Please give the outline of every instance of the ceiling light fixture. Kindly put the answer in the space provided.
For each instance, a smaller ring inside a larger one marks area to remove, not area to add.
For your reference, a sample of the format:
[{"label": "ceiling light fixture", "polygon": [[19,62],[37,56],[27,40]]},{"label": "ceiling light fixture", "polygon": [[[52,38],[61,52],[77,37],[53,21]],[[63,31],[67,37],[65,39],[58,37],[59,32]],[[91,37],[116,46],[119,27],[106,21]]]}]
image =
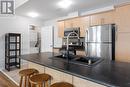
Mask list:
[{"label": "ceiling light fixture", "polygon": [[34,18],[38,17],[39,15],[39,14],[35,12],[32,12],[28,13],[28,16]]},{"label": "ceiling light fixture", "polygon": [[59,7],[67,9],[65,8],[67,8],[71,6],[72,5],[72,1],[70,0],[63,0],[59,2],[58,5]]}]

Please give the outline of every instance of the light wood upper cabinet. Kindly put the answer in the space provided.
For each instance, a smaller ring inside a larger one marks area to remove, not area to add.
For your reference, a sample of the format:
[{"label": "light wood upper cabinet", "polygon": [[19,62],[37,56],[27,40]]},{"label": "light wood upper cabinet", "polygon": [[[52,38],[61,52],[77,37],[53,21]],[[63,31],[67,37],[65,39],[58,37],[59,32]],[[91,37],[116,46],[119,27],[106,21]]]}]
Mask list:
[{"label": "light wood upper cabinet", "polygon": [[65,28],[71,28],[80,27],[80,18],[72,18],[74,19],[69,19],[64,21],[65,23]]},{"label": "light wood upper cabinet", "polygon": [[85,37],[86,33],[86,30],[89,28],[90,24],[90,17],[88,16],[84,17],[81,17],[80,20],[80,37]]},{"label": "light wood upper cabinet", "polygon": [[117,7],[116,9],[116,13],[115,17],[116,19],[116,23],[118,27],[118,31],[121,32],[130,32],[130,5],[126,5],[126,6]]},{"label": "light wood upper cabinet", "polygon": [[58,36],[62,38],[63,36],[64,38],[64,30],[65,26],[64,25],[64,21],[59,21],[58,24]]},{"label": "light wood upper cabinet", "polygon": [[89,17],[80,17],[78,18],[72,19],[73,25],[73,27],[79,27],[80,29],[80,37],[85,37],[86,31],[87,27],[88,29],[89,23]]},{"label": "light wood upper cabinet", "polygon": [[58,27],[59,25],[58,29],[59,27],[59,37],[64,37],[64,29],[69,28],[81,27],[80,28],[80,37],[85,37],[86,31],[88,28],[88,27],[96,25],[107,24],[115,23],[115,10],[111,11],[110,11],[102,13],[92,15],[88,16],[80,17],[66,20],[58,22]]},{"label": "light wood upper cabinet", "polygon": [[65,19],[64,24],[65,28],[72,28],[73,27],[72,20],[70,19],[66,20]]},{"label": "light wood upper cabinet", "polygon": [[72,20],[72,26],[73,28],[82,26],[80,24],[80,18],[75,18],[73,19]]},{"label": "light wood upper cabinet", "polygon": [[85,31],[89,25],[90,24],[89,19],[89,17],[77,17],[79,18],[75,18],[62,21],[58,22],[59,33],[59,37],[64,37],[64,29],[69,28],[73,28],[80,27],[80,37],[85,37],[85,32],[87,31]]},{"label": "light wood upper cabinet", "polygon": [[80,29],[80,37],[85,37],[86,30],[85,32],[85,30],[89,27],[90,23],[89,20],[90,22],[89,16],[85,17],[80,17],[67,20],[65,20],[65,28],[74,28],[79,27]]},{"label": "light wood upper cabinet", "polygon": [[115,23],[115,10],[111,11],[110,11],[102,13],[91,15],[91,26],[104,24],[108,24]]}]

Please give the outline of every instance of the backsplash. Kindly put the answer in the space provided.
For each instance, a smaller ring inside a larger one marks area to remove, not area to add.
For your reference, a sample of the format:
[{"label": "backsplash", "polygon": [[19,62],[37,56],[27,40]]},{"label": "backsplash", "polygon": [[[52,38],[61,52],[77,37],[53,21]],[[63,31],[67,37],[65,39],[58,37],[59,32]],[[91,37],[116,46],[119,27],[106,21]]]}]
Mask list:
[{"label": "backsplash", "polygon": [[[86,38],[80,38],[80,40],[79,40],[76,38],[70,38],[69,40],[69,44],[76,45],[81,45],[79,46],[83,45],[84,47],[85,39]],[[65,38],[63,38],[62,43],[62,45],[66,45],[67,41],[67,39]]]}]

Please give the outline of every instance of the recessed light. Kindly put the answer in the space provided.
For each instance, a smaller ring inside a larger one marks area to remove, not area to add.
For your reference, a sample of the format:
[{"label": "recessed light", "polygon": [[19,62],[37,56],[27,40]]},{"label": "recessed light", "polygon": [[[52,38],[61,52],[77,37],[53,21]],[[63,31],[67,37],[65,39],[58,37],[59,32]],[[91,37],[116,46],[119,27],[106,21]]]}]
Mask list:
[{"label": "recessed light", "polygon": [[34,18],[38,17],[39,15],[39,14],[35,12],[32,12],[28,13],[28,16]]},{"label": "recessed light", "polygon": [[61,0],[58,4],[59,7],[61,8],[65,8],[65,9],[71,6],[73,2],[70,0]]}]

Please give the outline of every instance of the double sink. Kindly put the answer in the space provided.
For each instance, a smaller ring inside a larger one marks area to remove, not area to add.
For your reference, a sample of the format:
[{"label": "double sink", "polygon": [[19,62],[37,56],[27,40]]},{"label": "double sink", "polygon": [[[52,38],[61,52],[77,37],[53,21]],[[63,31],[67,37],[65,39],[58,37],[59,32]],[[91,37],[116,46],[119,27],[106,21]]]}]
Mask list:
[{"label": "double sink", "polygon": [[92,57],[80,56],[69,55],[69,58],[65,56],[61,55],[56,56],[52,57],[54,59],[58,59],[64,61],[68,61],[68,59],[70,63],[79,64],[85,66],[92,66],[97,64],[101,62],[102,61],[104,60],[101,58]]}]

